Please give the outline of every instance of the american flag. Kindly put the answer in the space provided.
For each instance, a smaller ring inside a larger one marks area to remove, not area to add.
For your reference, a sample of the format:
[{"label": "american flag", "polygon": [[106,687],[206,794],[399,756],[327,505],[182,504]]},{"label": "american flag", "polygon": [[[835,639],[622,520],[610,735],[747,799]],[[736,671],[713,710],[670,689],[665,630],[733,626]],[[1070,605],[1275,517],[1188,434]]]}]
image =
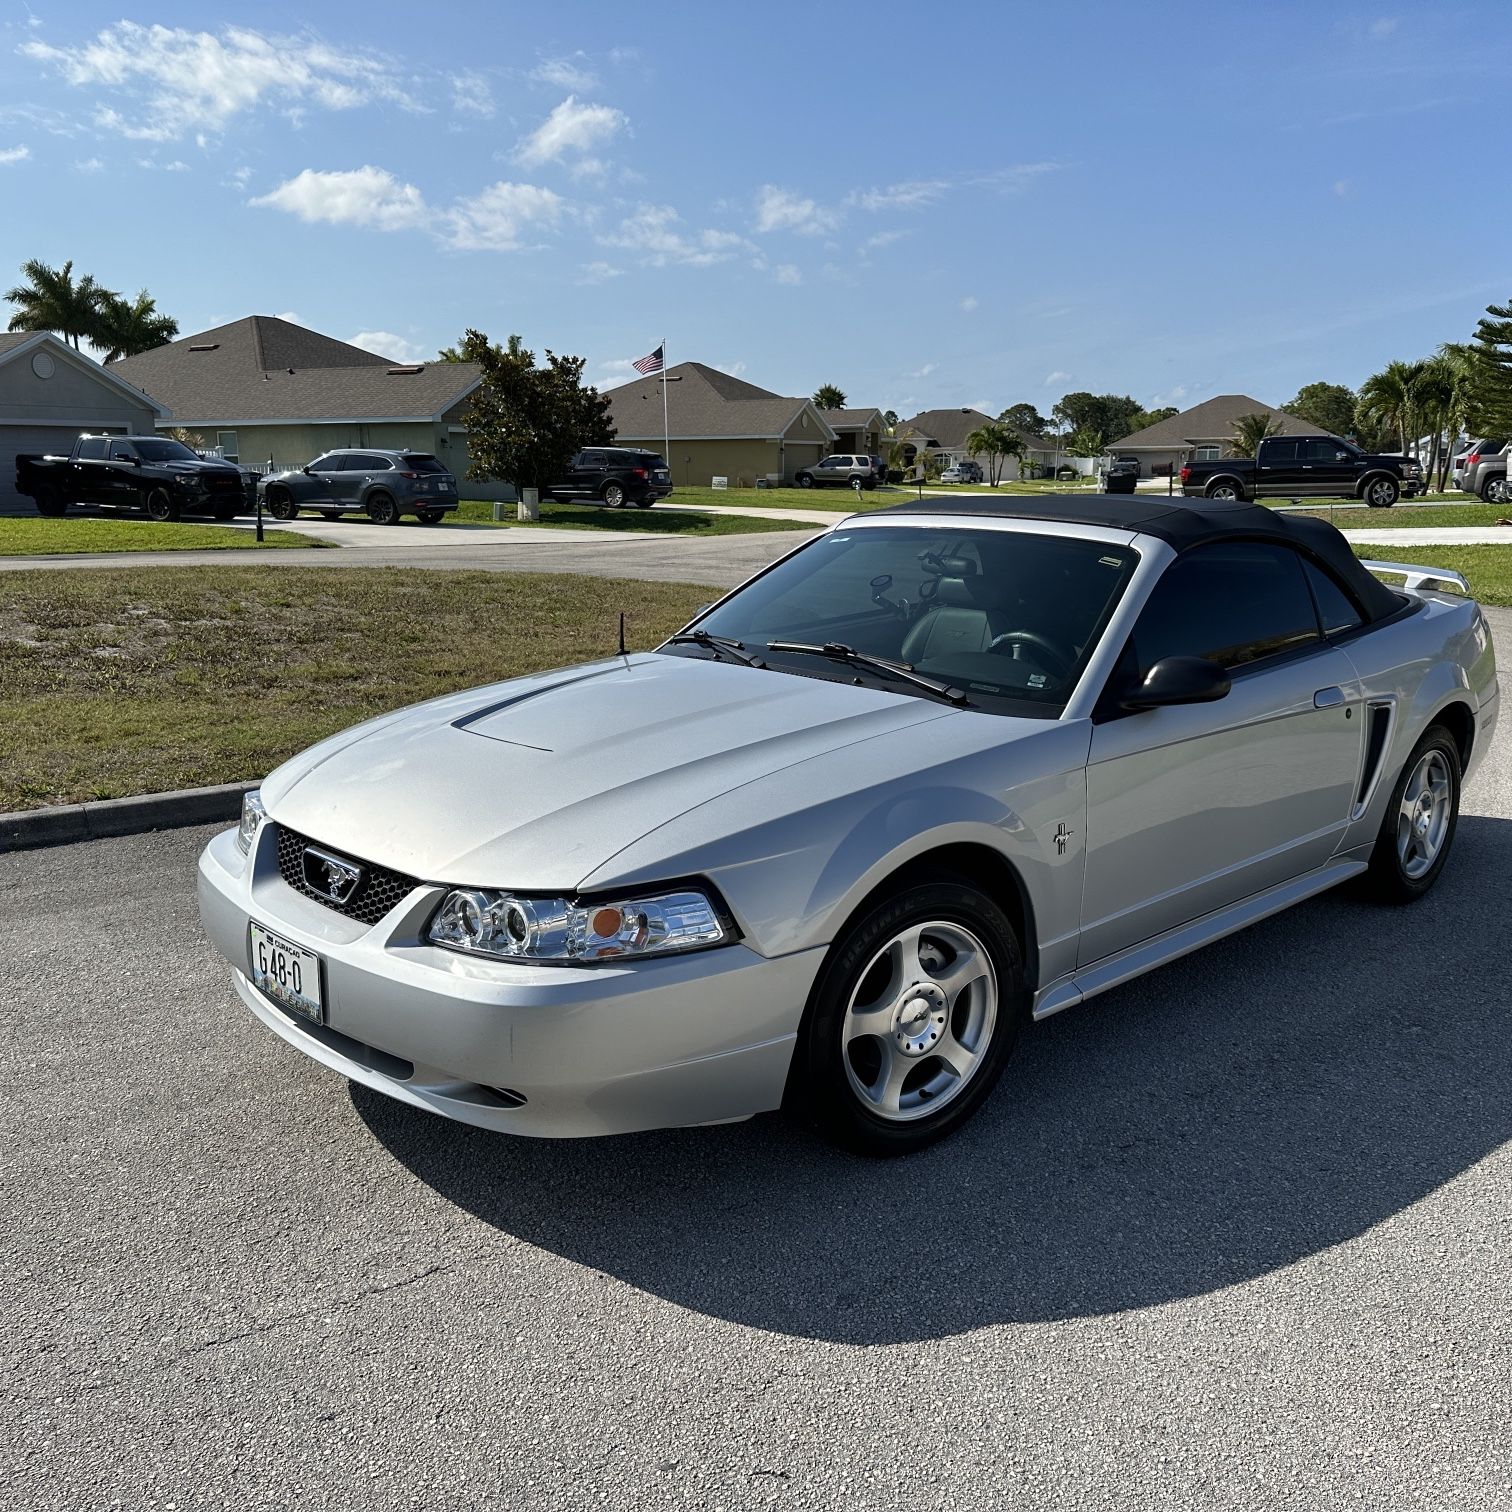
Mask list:
[{"label": "american flag", "polygon": [[664,366],[664,343],[656,348],[652,353],[636,361],[632,364],[636,371],[643,375],[648,376],[660,373]]}]

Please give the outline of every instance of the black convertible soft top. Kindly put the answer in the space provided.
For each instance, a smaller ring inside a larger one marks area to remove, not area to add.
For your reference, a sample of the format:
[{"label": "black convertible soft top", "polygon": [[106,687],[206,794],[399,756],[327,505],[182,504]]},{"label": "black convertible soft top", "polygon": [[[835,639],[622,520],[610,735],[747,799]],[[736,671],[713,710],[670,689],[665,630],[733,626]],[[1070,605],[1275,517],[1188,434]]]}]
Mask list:
[{"label": "black convertible soft top", "polygon": [[1187,503],[1125,495],[1075,495],[1001,496],[964,494],[947,498],[938,496],[873,512],[868,519],[891,515],[944,515],[1068,522],[1143,533],[1164,540],[1179,553],[1221,540],[1252,539],[1282,541],[1315,557],[1347,585],[1370,621],[1401,612],[1405,599],[1369,572],[1360,562],[1341,533],[1327,521],[1315,517],[1280,513],[1255,503],[1204,500]]}]

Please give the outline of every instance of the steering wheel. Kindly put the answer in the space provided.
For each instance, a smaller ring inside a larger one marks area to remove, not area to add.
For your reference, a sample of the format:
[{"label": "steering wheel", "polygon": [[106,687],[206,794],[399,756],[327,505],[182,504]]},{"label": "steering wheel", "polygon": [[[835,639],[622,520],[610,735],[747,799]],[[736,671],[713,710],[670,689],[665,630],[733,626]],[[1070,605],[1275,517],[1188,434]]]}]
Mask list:
[{"label": "steering wheel", "polygon": [[1070,677],[1072,669],[1070,662],[1060,650],[1045,637],[1035,632],[1026,630],[1015,630],[997,636],[990,643],[987,649],[991,652],[1005,646],[1024,645],[1032,648],[1045,663],[1048,671],[1063,679]]}]

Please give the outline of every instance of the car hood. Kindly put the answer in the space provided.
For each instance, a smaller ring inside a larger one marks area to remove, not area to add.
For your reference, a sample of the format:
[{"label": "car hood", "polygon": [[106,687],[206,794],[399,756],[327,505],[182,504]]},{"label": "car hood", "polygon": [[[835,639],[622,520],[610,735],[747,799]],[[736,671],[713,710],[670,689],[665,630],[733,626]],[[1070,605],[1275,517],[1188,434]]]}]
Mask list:
[{"label": "car hood", "polygon": [[635,840],[712,798],[801,761],[924,722],[960,716],[930,700],[825,680],[676,655],[645,655],[590,665],[450,696],[381,718],[324,742],[281,766],[263,785],[264,800],[274,820],[344,852],[430,881],[542,891],[569,890]]}]

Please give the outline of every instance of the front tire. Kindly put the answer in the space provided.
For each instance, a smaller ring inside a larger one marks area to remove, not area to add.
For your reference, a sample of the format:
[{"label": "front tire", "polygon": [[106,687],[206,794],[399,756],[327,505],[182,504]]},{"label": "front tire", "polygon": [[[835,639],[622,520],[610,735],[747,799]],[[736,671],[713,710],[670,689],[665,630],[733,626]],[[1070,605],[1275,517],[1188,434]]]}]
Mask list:
[{"label": "front tire", "polygon": [[621,484],[614,482],[605,484],[601,495],[602,501],[606,507],[614,509],[622,508],[626,501],[625,490]]},{"label": "front tire", "polygon": [[1394,506],[1400,495],[1400,487],[1394,479],[1384,478],[1371,479],[1364,488],[1362,495],[1367,505],[1372,508],[1388,508]]},{"label": "front tire", "polygon": [[1021,951],[1009,920],[989,896],[965,880],[944,874],[907,884],[851,924],[832,947],[811,994],[790,1081],[789,1104],[836,1143],[867,1156],[891,1156],[911,1153],[956,1130],[988,1096],[1011,1052],[1021,1025],[1025,1000]]},{"label": "front tire", "polygon": [[268,492],[265,500],[268,512],[275,519],[282,522],[295,521],[300,511],[289,492],[282,489]]},{"label": "front tire", "polygon": [[146,512],[153,521],[161,523],[175,522],[180,519],[181,511],[180,505],[170,494],[166,488],[155,487],[145,491],[142,502]]},{"label": "front tire", "polygon": [[800,488],[807,489],[813,488],[815,485],[813,477],[807,473],[798,473],[795,478],[796,485]]},{"label": "front tire", "polygon": [[234,520],[241,511],[241,506],[233,504],[217,504],[212,511],[213,517],[217,522],[226,523]]},{"label": "front tire", "polygon": [[1441,725],[1432,725],[1409,756],[1393,789],[1371,857],[1366,878],[1368,889],[1380,902],[1411,903],[1426,894],[1437,881],[1449,856],[1457,826],[1462,775],[1459,747],[1451,734]]},{"label": "front tire", "polygon": [[389,494],[379,491],[369,496],[365,506],[366,512],[373,523],[386,526],[396,525],[400,517],[398,506],[395,501]]}]

